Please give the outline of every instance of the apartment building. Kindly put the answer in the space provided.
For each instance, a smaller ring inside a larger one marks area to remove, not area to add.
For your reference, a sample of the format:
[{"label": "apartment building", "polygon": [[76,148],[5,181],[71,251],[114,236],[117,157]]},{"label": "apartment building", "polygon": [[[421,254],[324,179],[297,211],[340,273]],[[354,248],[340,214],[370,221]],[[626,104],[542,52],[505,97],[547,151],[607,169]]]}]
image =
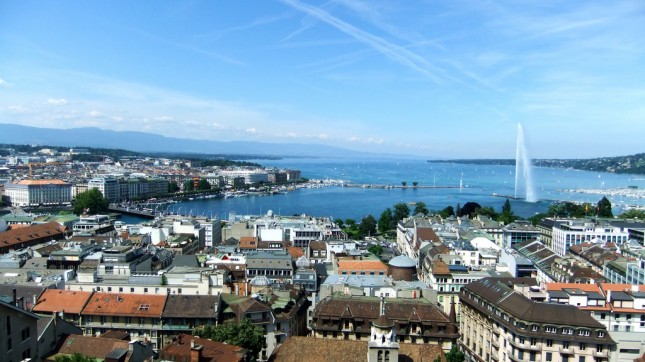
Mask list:
[{"label": "apartment building", "polygon": [[410,299],[366,297],[334,295],[321,300],[314,309],[312,328],[314,337],[341,340],[368,341],[372,339],[370,327],[383,315],[396,327],[399,343],[404,344],[433,344],[442,346],[443,350],[448,350],[456,343],[459,336],[454,311],[448,316],[430,301],[423,299]]},{"label": "apartment building", "polygon": [[612,351],[616,351],[616,343],[610,336],[605,326],[597,321],[586,312],[570,305],[544,303],[533,301],[514,289],[513,278],[496,279],[486,278],[469,284],[463,288],[459,297],[461,305],[460,331],[461,335],[459,343],[469,360],[483,361],[601,362],[610,360]]},{"label": "apartment building", "polygon": [[612,356],[612,360],[625,361],[632,361],[645,352],[645,287],[627,284],[598,283],[594,284],[554,283],[547,283],[546,287],[548,294],[548,302],[573,305],[590,314],[593,318],[606,327],[611,337],[617,344],[617,352]]}]

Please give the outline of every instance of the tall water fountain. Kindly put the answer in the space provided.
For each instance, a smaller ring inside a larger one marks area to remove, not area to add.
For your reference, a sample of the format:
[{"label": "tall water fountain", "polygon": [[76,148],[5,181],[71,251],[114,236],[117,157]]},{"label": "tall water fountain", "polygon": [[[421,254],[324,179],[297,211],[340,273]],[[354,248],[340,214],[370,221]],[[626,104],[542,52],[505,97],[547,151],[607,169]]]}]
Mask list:
[{"label": "tall water fountain", "polygon": [[519,198],[523,197],[519,193],[523,185],[524,191],[524,199],[528,202],[535,202],[539,200],[534,186],[534,182],[532,174],[532,163],[527,152],[524,136],[524,131],[522,125],[518,123],[517,137],[516,154],[515,186],[515,192],[514,197]]}]

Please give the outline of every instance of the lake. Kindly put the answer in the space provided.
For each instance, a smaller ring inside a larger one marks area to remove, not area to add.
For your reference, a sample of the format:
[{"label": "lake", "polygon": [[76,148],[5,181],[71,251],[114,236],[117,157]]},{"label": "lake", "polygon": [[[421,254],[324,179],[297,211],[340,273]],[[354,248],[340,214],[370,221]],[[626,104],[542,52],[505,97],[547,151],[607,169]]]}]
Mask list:
[{"label": "lake", "polygon": [[[182,202],[167,206],[166,210],[186,214],[228,218],[230,214],[265,214],[270,210],[279,215],[303,214],[345,219],[350,218],[358,220],[370,214],[377,218],[384,209],[400,202],[409,203],[424,202],[430,210],[439,210],[449,206],[457,207],[471,201],[500,210],[506,198],[499,196],[515,194],[515,166],[457,164],[449,163],[430,163],[423,160],[369,159],[326,159],[298,158],[275,160],[253,160],[265,166],[300,169],[304,178],[345,180],[349,183],[399,186],[406,181],[408,188],[362,188],[333,186],[329,187],[300,189],[279,195],[205,199]],[[619,213],[629,205],[645,206],[643,191],[645,187],[645,176],[623,175],[552,168],[533,168],[533,179],[539,201],[534,203],[511,199],[512,210],[517,215],[527,217],[546,210],[553,201],[571,201],[597,203],[605,194],[614,206],[614,213]],[[412,188],[413,181],[420,186],[450,186],[455,188]],[[517,196],[524,197],[523,190]]]}]

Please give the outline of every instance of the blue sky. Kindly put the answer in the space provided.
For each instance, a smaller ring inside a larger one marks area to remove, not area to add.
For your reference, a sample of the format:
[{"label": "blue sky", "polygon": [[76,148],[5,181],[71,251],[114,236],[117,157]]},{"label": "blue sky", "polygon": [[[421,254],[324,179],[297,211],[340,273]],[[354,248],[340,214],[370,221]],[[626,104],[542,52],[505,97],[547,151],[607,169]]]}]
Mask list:
[{"label": "blue sky", "polygon": [[325,144],[363,151],[412,154],[430,158],[514,158],[517,124],[522,122],[532,158],[568,158],[622,155],[645,152],[645,1],[464,1],[292,0],[220,1],[6,1],[0,2],[0,122],[44,127],[65,128],[90,126],[115,130],[135,130],[182,138]]}]

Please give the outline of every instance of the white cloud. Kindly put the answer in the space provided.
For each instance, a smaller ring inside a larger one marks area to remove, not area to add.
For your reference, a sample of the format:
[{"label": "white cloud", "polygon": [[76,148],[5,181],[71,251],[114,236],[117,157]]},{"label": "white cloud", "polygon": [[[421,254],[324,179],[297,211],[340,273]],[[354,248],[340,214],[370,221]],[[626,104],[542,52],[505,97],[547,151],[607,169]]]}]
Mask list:
[{"label": "white cloud", "polygon": [[67,104],[69,102],[65,99],[63,98],[55,99],[51,98],[47,100],[47,104],[58,106]]},{"label": "white cloud", "polygon": [[28,108],[22,105],[13,105],[7,107],[8,110],[13,113],[24,113],[28,111]]},{"label": "white cloud", "polygon": [[318,137],[319,138],[325,140],[329,138],[329,135],[327,134],[321,133],[323,134],[319,134]]},{"label": "white cloud", "polygon": [[248,128],[245,130],[247,133],[251,133],[253,134],[257,133],[257,132],[256,128]]},{"label": "white cloud", "polygon": [[8,83],[8,82],[1,78],[0,79],[0,87],[8,87],[12,85],[13,84]]},{"label": "white cloud", "polygon": [[153,120],[158,121],[164,122],[167,121],[172,121],[175,119],[171,116],[157,116],[159,117],[154,117]]},{"label": "white cloud", "polygon": [[89,112],[90,117],[97,117],[102,116],[102,113],[95,110],[93,110]]}]

